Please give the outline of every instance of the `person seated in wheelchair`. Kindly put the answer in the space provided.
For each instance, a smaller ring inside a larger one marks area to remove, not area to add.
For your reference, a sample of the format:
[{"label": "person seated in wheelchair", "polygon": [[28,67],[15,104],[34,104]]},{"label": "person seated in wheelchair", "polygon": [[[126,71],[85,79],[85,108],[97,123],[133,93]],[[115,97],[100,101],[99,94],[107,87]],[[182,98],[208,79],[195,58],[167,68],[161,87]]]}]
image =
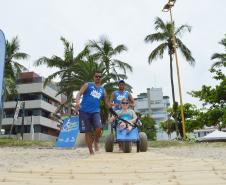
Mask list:
[{"label": "person seated in wheelchair", "polygon": [[[120,110],[116,110],[118,117],[114,116],[109,120],[112,122],[116,122],[113,125],[114,128],[116,128],[116,127],[121,130],[126,129],[129,133],[133,127],[134,124],[134,127],[137,121],[137,116],[134,110],[130,109],[129,107],[129,103],[128,99],[124,98],[123,98],[120,103],[121,108]],[[125,120],[132,124],[129,124],[120,120],[121,119]],[[120,119],[118,119],[119,117]]]}]

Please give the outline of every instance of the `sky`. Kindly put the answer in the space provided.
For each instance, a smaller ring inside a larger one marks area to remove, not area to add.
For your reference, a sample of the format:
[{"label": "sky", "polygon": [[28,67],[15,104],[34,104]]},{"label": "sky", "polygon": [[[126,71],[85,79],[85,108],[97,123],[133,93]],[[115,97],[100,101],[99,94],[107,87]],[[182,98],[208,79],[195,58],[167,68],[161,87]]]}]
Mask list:
[{"label": "sky", "polygon": [[[0,29],[4,31],[6,38],[10,41],[15,35],[19,37],[21,51],[28,53],[30,56],[29,60],[18,61],[31,70],[45,77],[52,73],[57,69],[49,69],[44,66],[36,67],[32,65],[34,61],[43,56],[51,57],[53,55],[63,56],[63,46],[60,40],[61,35],[74,44],[75,54],[81,51],[89,40],[98,40],[101,36],[105,36],[112,42],[113,46],[123,44],[127,46],[128,50],[116,57],[133,66],[133,72],[128,74],[128,78],[127,82],[133,87],[133,96],[135,97],[140,93],[146,92],[147,88],[156,87],[162,87],[164,95],[169,96],[172,100],[169,67],[169,57],[166,52],[163,59],[159,59],[148,65],[148,57],[150,53],[157,45],[157,43],[151,44],[144,43],[144,38],[148,35],[156,32],[154,28],[154,21],[156,17],[160,17],[164,21],[170,21],[170,15],[166,12],[162,12],[162,8],[169,1],[165,0],[35,0],[22,0],[18,1],[12,0],[0,0]],[[190,33],[184,33],[181,39],[186,46],[191,50],[192,54],[196,61],[196,65],[192,68],[178,51],[180,79],[181,77],[181,82],[183,103],[192,103],[197,105],[201,105],[197,98],[194,98],[186,93],[192,90],[199,90],[203,84],[210,85],[216,85],[216,81],[213,80],[209,69],[213,61],[209,60],[213,53],[219,53],[224,52],[224,48],[217,43],[223,38],[226,33],[226,25],[225,23],[226,13],[225,9],[226,5],[226,0],[177,0],[172,10],[176,28],[185,23],[193,27]],[[177,82],[176,67],[174,64],[174,79],[176,98],[179,102],[179,92]]]}]

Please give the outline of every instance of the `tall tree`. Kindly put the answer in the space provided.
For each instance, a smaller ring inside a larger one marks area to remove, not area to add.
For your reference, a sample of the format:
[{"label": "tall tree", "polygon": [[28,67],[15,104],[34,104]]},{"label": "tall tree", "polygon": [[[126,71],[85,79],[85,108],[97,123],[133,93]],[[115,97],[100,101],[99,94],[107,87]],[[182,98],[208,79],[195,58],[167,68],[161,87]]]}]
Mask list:
[{"label": "tall tree", "polygon": [[[204,124],[200,119],[201,112],[200,111],[196,106],[189,103],[186,103],[183,105],[184,113],[186,128],[187,132],[193,132],[194,129],[199,129],[203,127],[204,125]],[[177,109],[177,120],[179,121],[180,125],[182,125],[182,121],[181,116],[180,105]],[[172,108],[171,111],[173,111]],[[170,112],[170,109],[169,110]]]},{"label": "tall tree", "polygon": [[18,37],[14,37],[11,41],[6,40],[6,54],[5,73],[4,77],[5,87],[5,99],[8,99],[10,96],[15,95],[16,95],[17,91],[16,90],[16,80],[18,76],[22,71],[26,70],[26,68],[22,65],[18,63],[18,60],[24,60],[28,58],[29,56],[29,55],[25,53],[20,51],[20,46],[19,42]]},{"label": "tall tree", "polygon": [[201,90],[192,91],[190,94],[194,97],[200,98],[198,99],[203,102],[203,106],[207,109],[203,113],[202,119],[207,126],[215,126],[217,125],[221,127],[225,127],[226,125],[226,77],[224,73],[219,69],[215,70],[217,69],[212,68],[210,72],[215,74],[214,79],[218,80],[219,84],[214,87],[209,86],[205,85],[202,86]]},{"label": "tall tree", "polygon": [[[210,70],[210,72],[214,75],[213,78],[214,79],[218,81],[218,84],[214,87],[215,86],[211,86],[203,85],[201,89],[201,90],[192,91],[190,94],[194,97],[200,98],[198,99],[203,102],[203,106],[207,109],[206,110],[203,114],[202,118],[205,120],[205,124],[209,126],[212,125],[216,126],[217,125],[220,127],[225,127],[226,125],[226,76],[224,72],[226,67],[226,63],[225,61],[226,57],[226,53],[222,53],[220,54],[216,53],[212,55],[211,59],[217,59],[218,61],[213,64]],[[226,34],[225,37],[220,43],[222,45],[226,48]]]},{"label": "tall tree", "polygon": [[170,66],[170,75],[172,92],[173,104],[174,105],[176,111],[177,105],[175,98],[174,86],[173,75],[173,53],[174,55],[173,38],[175,34],[177,47],[179,49],[186,60],[190,65],[194,65],[196,60],[192,57],[191,52],[183,43],[180,38],[181,37],[183,32],[187,31],[190,32],[192,28],[188,25],[183,25],[178,28],[174,28],[174,24],[173,24],[169,22],[164,23],[162,19],[158,17],[155,19],[154,26],[155,24],[155,29],[157,32],[146,36],[145,38],[145,42],[148,43],[158,42],[160,43],[150,54],[148,60],[149,64],[155,60],[159,59],[158,58],[162,59],[165,52],[166,51],[168,51]]}]

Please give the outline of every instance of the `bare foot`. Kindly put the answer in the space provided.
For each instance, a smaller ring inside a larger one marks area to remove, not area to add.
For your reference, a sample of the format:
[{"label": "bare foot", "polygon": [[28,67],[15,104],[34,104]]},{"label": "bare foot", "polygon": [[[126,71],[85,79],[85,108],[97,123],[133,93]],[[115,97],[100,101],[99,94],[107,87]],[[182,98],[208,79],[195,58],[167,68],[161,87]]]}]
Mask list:
[{"label": "bare foot", "polygon": [[96,142],[94,143],[95,151],[99,151],[99,144]]}]

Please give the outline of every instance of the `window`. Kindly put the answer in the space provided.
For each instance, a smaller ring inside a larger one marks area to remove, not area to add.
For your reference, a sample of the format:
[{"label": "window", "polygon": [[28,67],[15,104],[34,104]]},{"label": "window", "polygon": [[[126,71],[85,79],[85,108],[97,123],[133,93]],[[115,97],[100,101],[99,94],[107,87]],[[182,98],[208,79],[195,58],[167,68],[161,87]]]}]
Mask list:
[{"label": "window", "polygon": [[44,110],[41,110],[41,116],[48,118],[49,118],[50,114],[50,113]]},{"label": "window", "polygon": [[40,100],[41,98],[41,94],[39,93],[31,93],[27,94],[21,94],[19,100],[20,98],[20,101],[37,100]]},{"label": "window", "polygon": [[155,104],[160,104],[161,102],[161,100],[155,100]]}]

